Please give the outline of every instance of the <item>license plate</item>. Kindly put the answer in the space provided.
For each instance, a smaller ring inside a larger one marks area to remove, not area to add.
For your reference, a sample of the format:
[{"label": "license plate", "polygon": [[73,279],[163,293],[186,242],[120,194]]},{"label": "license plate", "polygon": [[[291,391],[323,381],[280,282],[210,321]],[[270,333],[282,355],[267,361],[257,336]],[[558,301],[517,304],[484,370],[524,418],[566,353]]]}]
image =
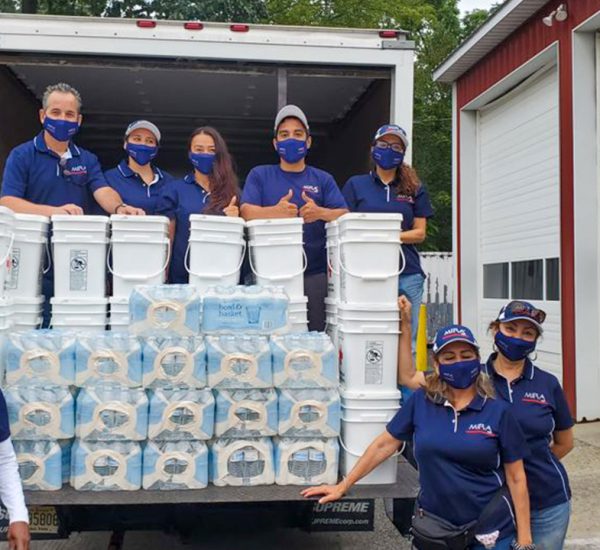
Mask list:
[{"label": "license plate", "polygon": [[31,534],[59,534],[59,521],[55,506],[29,506],[30,528]]}]

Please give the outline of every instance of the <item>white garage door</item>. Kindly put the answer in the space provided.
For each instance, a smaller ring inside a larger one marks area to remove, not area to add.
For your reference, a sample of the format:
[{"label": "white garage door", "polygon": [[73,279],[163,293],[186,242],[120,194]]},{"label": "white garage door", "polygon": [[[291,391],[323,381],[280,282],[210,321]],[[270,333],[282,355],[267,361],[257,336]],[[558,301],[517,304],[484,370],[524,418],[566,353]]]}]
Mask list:
[{"label": "white garage door", "polygon": [[537,364],[562,378],[560,310],[559,257],[560,246],[558,81],[556,66],[537,73],[501,98],[479,111],[478,138],[479,178],[480,275],[482,279],[478,316],[479,337],[490,349],[491,339],[486,334],[488,322],[495,318],[501,305],[510,299],[524,299],[534,302],[547,312],[544,337],[539,347]]}]

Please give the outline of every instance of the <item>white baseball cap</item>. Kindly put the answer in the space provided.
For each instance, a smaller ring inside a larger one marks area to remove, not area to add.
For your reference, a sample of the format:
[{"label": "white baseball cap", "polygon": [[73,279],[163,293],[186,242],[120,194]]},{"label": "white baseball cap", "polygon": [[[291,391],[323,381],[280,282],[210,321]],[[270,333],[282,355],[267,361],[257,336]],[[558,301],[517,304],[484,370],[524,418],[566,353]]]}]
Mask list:
[{"label": "white baseball cap", "polygon": [[305,127],[308,133],[309,131],[309,127],[306,115],[298,106],[290,104],[285,106],[280,110],[276,116],[275,121],[274,128],[274,132],[277,133],[278,128],[281,123],[284,119],[291,118],[295,118],[299,120]]},{"label": "white baseball cap", "polygon": [[151,122],[147,120],[138,120],[131,123],[127,128],[125,134],[125,139],[134,131],[138,129],[145,129],[151,132],[156,138],[159,143],[161,139],[161,134],[157,126]]}]

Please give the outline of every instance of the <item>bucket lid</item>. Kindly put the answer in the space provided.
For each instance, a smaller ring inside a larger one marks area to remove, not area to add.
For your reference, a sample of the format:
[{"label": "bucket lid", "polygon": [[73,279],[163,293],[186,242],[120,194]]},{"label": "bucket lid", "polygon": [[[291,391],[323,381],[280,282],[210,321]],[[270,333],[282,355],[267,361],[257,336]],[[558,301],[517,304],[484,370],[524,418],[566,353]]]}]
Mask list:
[{"label": "bucket lid", "polygon": [[169,220],[166,216],[152,215],[137,216],[118,214],[114,214],[110,216],[110,222],[130,222],[138,224],[169,224]]},{"label": "bucket lid", "polygon": [[52,222],[61,222],[65,221],[81,223],[87,223],[92,224],[103,223],[108,225],[109,221],[109,216],[93,215],[62,215],[54,215],[50,218]]},{"label": "bucket lid", "polygon": [[339,307],[338,306],[339,304],[337,300],[334,298],[333,298],[328,297],[324,299],[324,303],[329,306]]},{"label": "bucket lid", "polygon": [[403,218],[402,214],[396,213],[358,213],[348,213],[338,218],[338,222],[341,226],[344,222],[351,221],[378,221],[385,222],[389,221],[398,222],[402,222]]},{"label": "bucket lid", "polygon": [[243,218],[239,217],[225,216],[221,216],[201,214],[193,214],[189,216],[190,223],[195,222],[202,221],[219,224],[228,225],[226,224],[244,226],[245,222]]},{"label": "bucket lid", "polygon": [[340,394],[341,400],[355,400],[359,401],[362,400],[366,401],[393,400],[400,400],[401,396],[400,390],[391,390],[383,392],[371,392],[367,390],[362,391],[360,390],[347,390],[341,387]]},{"label": "bucket lid", "polygon": [[110,297],[108,301],[109,301],[110,304],[121,305],[128,305],[129,303],[129,298],[117,297]]},{"label": "bucket lid", "polygon": [[45,300],[45,296],[37,296],[35,297],[14,297],[12,298],[14,306],[25,305],[38,305],[43,304]]},{"label": "bucket lid", "polygon": [[289,225],[303,225],[304,221],[301,217],[297,217],[293,218],[266,219],[253,220],[246,223],[246,225],[250,230],[255,227],[269,227],[267,226],[279,227]]},{"label": "bucket lid", "polygon": [[108,298],[64,298],[54,297],[50,299],[50,304],[63,305],[74,305],[72,306],[80,305],[85,306],[102,305],[106,305],[110,302]]},{"label": "bucket lid", "polygon": [[335,221],[328,222],[325,224],[325,228],[335,230],[339,225],[339,221],[337,220],[333,220]]},{"label": "bucket lid", "polygon": [[354,312],[354,311],[367,313],[370,312],[380,313],[387,312],[394,312],[399,313],[399,309],[396,304],[392,305],[384,304],[360,304],[342,303],[337,304],[338,311],[340,315],[346,312]]},{"label": "bucket lid", "polygon": [[45,224],[50,224],[50,218],[46,216],[31,214],[15,214],[15,221],[37,222]]},{"label": "bucket lid", "polygon": [[307,304],[308,302],[308,298],[305,296],[301,297],[300,297],[292,299],[289,300],[289,305],[292,306],[292,305]]},{"label": "bucket lid", "polygon": [[6,207],[2,206],[0,206],[0,216],[5,216],[13,218],[15,215],[15,213],[10,209]]}]

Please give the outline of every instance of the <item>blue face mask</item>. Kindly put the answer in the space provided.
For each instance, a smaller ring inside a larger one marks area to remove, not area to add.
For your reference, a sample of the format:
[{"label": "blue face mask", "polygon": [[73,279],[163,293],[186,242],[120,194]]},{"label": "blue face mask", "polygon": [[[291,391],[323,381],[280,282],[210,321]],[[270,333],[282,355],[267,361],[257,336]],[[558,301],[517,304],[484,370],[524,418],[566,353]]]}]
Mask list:
[{"label": "blue face mask", "polygon": [[480,373],[481,367],[480,361],[477,357],[476,359],[462,361],[449,364],[439,364],[439,377],[455,389],[465,389],[471,386],[475,381]]},{"label": "blue face mask", "polygon": [[148,164],[157,154],[158,150],[158,146],[149,146],[141,144],[127,142],[126,145],[126,150],[129,156],[139,164],[143,166]]},{"label": "blue face mask", "polygon": [[193,153],[189,152],[189,158],[193,166],[204,175],[208,175],[212,172],[214,163],[216,158],[216,154],[212,153]]},{"label": "blue face mask", "polygon": [[378,147],[373,147],[372,152],[372,158],[375,163],[384,170],[388,170],[396,167],[402,164],[405,156],[405,152],[400,152],[394,151],[390,148],[383,149]]},{"label": "blue face mask", "polygon": [[50,133],[50,135],[58,141],[63,142],[68,141],[75,135],[76,135],[79,129],[79,123],[71,121],[58,119],[53,119],[47,116],[43,120],[43,128]]},{"label": "blue face mask", "polygon": [[306,140],[300,140],[291,138],[277,142],[277,150],[279,157],[291,164],[297,163],[305,157],[308,153],[307,142]]},{"label": "blue face mask", "polygon": [[531,342],[518,338],[510,337],[498,330],[495,336],[495,343],[499,352],[511,361],[519,361],[524,359],[536,349],[536,341]]}]

